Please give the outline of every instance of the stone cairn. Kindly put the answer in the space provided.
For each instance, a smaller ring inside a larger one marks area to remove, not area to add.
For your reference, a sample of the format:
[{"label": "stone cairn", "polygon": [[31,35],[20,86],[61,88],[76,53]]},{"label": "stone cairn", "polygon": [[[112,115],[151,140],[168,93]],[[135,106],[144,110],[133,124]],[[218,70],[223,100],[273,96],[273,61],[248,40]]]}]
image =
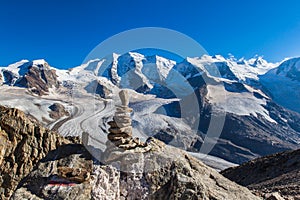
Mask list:
[{"label": "stone cairn", "polygon": [[133,149],[137,147],[145,147],[148,145],[147,144],[140,141],[139,138],[133,138],[132,135],[132,127],[131,125],[132,121],[130,115],[133,109],[128,107],[129,103],[129,99],[128,92],[127,90],[122,90],[119,92],[119,96],[121,100],[121,105],[117,105],[116,107],[116,111],[114,115],[113,120],[107,123],[110,125],[108,137],[108,140],[113,143],[114,146],[127,150]]}]

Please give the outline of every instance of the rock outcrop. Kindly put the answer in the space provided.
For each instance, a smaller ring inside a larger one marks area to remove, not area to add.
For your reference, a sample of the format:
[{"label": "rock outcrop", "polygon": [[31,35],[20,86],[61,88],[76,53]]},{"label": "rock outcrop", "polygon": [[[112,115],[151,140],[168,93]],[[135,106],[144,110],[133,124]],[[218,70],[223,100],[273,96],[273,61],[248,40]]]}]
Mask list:
[{"label": "rock outcrop", "polygon": [[293,151],[289,151],[268,156],[256,159],[249,162],[245,163],[240,166],[235,167],[227,169],[221,172],[224,176],[237,183],[247,187],[252,190],[260,194],[266,198],[273,195],[274,196],[277,191],[277,196],[280,195],[286,199],[300,199],[300,149]]},{"label": "rock outcrop", "polygon": [[60,83],[57,79],[56,70],[52,69],[49,65],[45,60],[40,60],[28,61],[24,60],[0,70],[0,72],[3,76],[2,80],[5,85],[15,86],[27,88],[31,92],[38,95],[43,95],[48,93],[50,88],[58,88]]},{"label": "rock outcrop", "polygon": [[68,116],[70,115],[69,113],[62,104],[56,103],[52,104],[50,107],[49,105],[49,109],[52,111],[49,111],[49,116],[53,119],[58,119],[64,116]]},{"label": "rock outcrop", "polygon": [[16,109],[0,106],[0,199],[8,199],[16,187],[20,180],[29,174],[38,161],[48,154],[48,152],[55,149],[62,144],[70,143],[70,141],[46,129],[33,120],[28,118],[24,113]]},{"label": "rock outcrop", "polygon": [[100,96],[102,98],[110,98],[113,92],[111,87],[104,83],[103,84],[101,80],[93,80],[95,81],[91,81],[85,88],[85,90],[89,93],[96,94]]},{"label": "rock outcrop", "polygon": [[[48,154],[26,178],[21,181],[18,188],[11,199],[99,199],[103,200],[110,199],[118,200],[131,199],[158,199],[162,200],[177,199],[187,200],[192,199],[219,199],[234,200],[238,199],[251,200],[261,199],[251,193],[248,189],[238,185],[225,178],[217,172],[177,148],[170,147],[155,139],[151,138],[148,142],[151,147],[149,151],[138,154],[135,149],[127,150],[123,152],[127,156],[127,163],[119,163],[116,161],[106,165],[99,163],[93,159],[82,145],[71,144],[62,146]],[[73,171],[82,173],[68,173],[71,165],[74,170]],[[67,176],[60,174],[60,168],[67,172]],[[128,160],[133,158],[132,155],[138,155],[139,160]]]},{"label": "rock outcrop", "polygon": [[49,89],[54,87],[55,88],[59,87],[59,84],[55,70],[51,69],[47,62],[43,63],[45,64],[34,65],[30,66],[27,73],[19,80],[16,84],[27,88],[32,92],[38,95],[43,95],[49,92]]},{"label": "rock outcrop", "polygon": [[25,178],[20,182],[19,186],[12,196],[11,200],[32,199],[68,199],[76,200],[91,199],[91,175],[93,167],[93,161],[90,155],[82,145],[78,144],[69,144],[61,146],[56,149],[51,151],[37,164],[35,169]]}]

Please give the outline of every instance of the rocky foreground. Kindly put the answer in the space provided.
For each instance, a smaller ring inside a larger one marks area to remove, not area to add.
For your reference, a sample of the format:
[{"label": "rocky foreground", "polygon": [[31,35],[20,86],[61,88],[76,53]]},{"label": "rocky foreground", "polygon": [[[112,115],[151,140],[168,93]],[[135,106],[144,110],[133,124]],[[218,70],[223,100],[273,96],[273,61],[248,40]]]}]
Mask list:
[{"label": "rocky foreground", "polygon": [[60,145],[71,143],[68,139],[62,137],[46,129],[40,125],[34,119],[30,119],[22,112],[16,109],[0,106],[0,199],[6,199],[10,197],[18,184],[22,179],[30,173],[36,164],[52,150],[56,149]]},{"label": "rocky foreground", "polygon": [[241,185],[245,186],[254,191],[263,195],[265,194],[276,193],[283,198],[277,198],[280,199],[300,199],[300,149],[295,151],[289,151],[268,156],[256,159],[239,166],[227,169],[221,172],[224,176],[236,182]]},{"label": "rocky foreground", "polygon": [[0,107],[0,178],[0,199],[106,199],[232,199],[260,199],[249,190],[225,178],[214,170],[180,150],[166,145],[158,140],[150,138],[147,142],[147,152],[141,147],[136,149],[111,151],[107,154],[96,149],[92,150],[104,156],[106,163],[100,163],[86,150],[93,147],[85,147],[74,140],[64,138],[44,128],[20,111],[15,109]]}]

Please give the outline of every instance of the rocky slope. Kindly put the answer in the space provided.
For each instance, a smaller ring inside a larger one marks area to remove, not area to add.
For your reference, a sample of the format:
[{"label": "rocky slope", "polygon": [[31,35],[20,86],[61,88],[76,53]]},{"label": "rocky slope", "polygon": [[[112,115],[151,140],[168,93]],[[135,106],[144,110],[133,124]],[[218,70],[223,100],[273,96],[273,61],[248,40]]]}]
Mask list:
[{"label": "rocky slope", "polygon": [[142,149],[128,150],[124,152],[115,152],[111,158],[115,160],[105,164],[96,163],[82,145],[64,145],[51,152],[37,164],[37,166],[26,178],[22,180],[17,189],[13,194],[12,199],[117,199],[183,199],[247,199],[252,200],[261,198],[255,196],[248,190],[230,181],[223,177],[214,170],[206,166],[194,158],[175,148],[168,147],[158,140],[150,139],[148,142],[152,149],[146,153],[138,152]]},{"label": "rocky slope", "polygon": [[37,122],[27,117],[23,112],[13,108],[7,108],[0,105],[0,189],[0,199],[7,199],[12,194],[20,180],[27,176],[38,162],[41,159],[47,155],[49,151],[56,149],[59,145],[70,143],[70,141],[44,128]]},{"label": "rocky slope", "polygon": [[[90,146],[85,147],[75,142],[61,137],[37,124],[34,120],[27,117],[19,110],[1,107],[0,115],[1,135],[0,157],[1,165],[1,199],[8,199],[11,195],[11,199],[200,199],[260,199],[252,194],[249,190],[230,181],[218,173],[182,151],[173,147],[170,147],[155,139],[148,139],[147,144],[147,150],[142,147],[124,151],[116,147],[108,152],[103,152]],[[100,163],[89,154],[91,150],[106,158],[104,163]]]},{"label": "rocky slope", "polygon": [[[231,89],[235,88],[236,92],[227,92],[229,86],[222,90],[222,86],[213,90],[211,85],[205,84],[200,76],[188,79],[193,87],[197,88],[194,92],[197,98],[200,114],[199,135],[205,138],[209,126],[214,115],[222,116],[222,111],[227,113],[224,116],[224,124],[216,144],[210,153],[212,155],[217,156],[229,161],[240,164],[257,157],[271,154],[291,149],[297,149],[300,142],[300,114],[286,109],[275,103],[269,98],[261,96],[262,92],[249,89],[246,85],[239,83],[231,83]],[[182,98],[180,104],[175,102],[172,106],[166,108],[171,116],[180,114],[180,106],[191,103],[189,96]],[[201,140],[197,140],[190,145],[189,151],[201,151]],[[188,106],[189,110],[184,110],[187,114],[186,121],[193,121],[193,117],[197,117],[193,114],[194,106]],[[216,97],[218,92],[225,94],[220,98]],[[264,102],[261,106],[259,101]],[[178,147],[183,148],[183,146],[177,145]],[[222,85],[220,82],[216,84]],[[217,105],[217,108],[212,108]],[[169,135],[172,133],[165,133]]]},{"label": "rocky slope", "polygon": [[252,190],[259,193],[263,196],[267,193],[272,193],[277,192],[286,199],[299,199],[300,197],[300,150],[293,151],[289,151],[268,156],[256,159],[237,167],[227,169],[221,172],[224,176],[242,185],[247,187]]}]

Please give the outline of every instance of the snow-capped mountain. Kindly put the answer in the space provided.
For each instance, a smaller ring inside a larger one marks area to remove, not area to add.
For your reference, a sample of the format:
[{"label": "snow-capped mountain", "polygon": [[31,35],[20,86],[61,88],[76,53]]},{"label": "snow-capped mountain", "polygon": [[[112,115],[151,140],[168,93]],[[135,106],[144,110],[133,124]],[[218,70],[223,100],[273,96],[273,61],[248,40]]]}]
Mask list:
[{"label": "snow-capped mountain", "polygon": [[[222,56],[218,55],[214,56],[203,55],[202,57],[194,58],[188,58],[182,63],[177,65],[186,66],[186,62],[190,64],[194,67],[197,67],[208,72],[212,76],[217,77],[219,76],[231,80],[237,80],[244,83],[248,83],[250,79],[251,80],[259,80],[258,75],[264,74],[271,69],[276,67],[278,65],[273,63],[269,63],[262,58],[263,57],[258,57],[247,60],[242,58],[238,60],[233,57],[227,58],[227,59]],[[188,70],[184,69],[180,70],[185,72],[186,74]],[[215,70],[218,69],[218,71]]]},{"label": "snow-capped mountain", "polygon": [[133,53],[132,52],[122,55],[118,55],[114,54],[112,63],[108,66],[103,66],[105,71],[101,74],[97,74],[106,77],[113,83],[120,87],[133,89],[142,92],[148,91],[153,88],[155,83],[160,83],[164,82],[167,77],[169,72],[176,63],[172,61],[159,56],[145,56],[138,53]]},{"label": "snow-capped mountain", "polygon": [[[35,117],[50,128],[56,130],[63,135],[79,135],[83,132],[88,132],[92,138],[98,138],[92,142],[102,147],[106,140],[106,121],[112,116],[117,93],[120,88],[129,88],[131,99],[130,105],[134,110],[133,121],[134,133],[141,138],[153,136],[175,146],[191,151],[200,151],[206,135],[212,116],[222,113],[226,113],[225,122],[222,132],[211,154],[233,162],[240,163],[258,156],[295,148],[300,145],[300,114],[288,110],[277,104],[286,105],[278,100],[284,95],[279,90],[290,90],[295,94],[293,98],[299,101],[299,65],[297,59],[288,60],[280,64],[269,63],[261,57],[256,57],[248,60],[205,55],[194,58],[187,58],[178,63],[160,56],[147,56],[137,53],[132,52],[122,55],[114,54],[105,58],[92,60],[77,67],[66,70],[61,70],[51,67],[43,60],[39,60],[30,62],[25,60],[0,69],[1,95],[1,104],[16,107],[28,113],[34,113]],[[71,115],[55,119],[50,116],[52,102],[58,107],[60,103]],[[280,88],[271,88],[272,82],[289,80],[288,84],[280,83]],[[188,105],[183,114],[181,109],[182,105]],[[292,109],[298,105],[293,102],[294,107],[286,107]],[[21,98],[23,102],[22,106],[18,103]],[[201,118],[199,126],[196,118]],[[40,95],[33,97],[31,93]]]},{"label": "snow-capped mountain", "polygon": [[260,77],[260,81],[267,91],[272,97],[274,101],[284,106],[285,107],[300,113],[300,58],[292,58],[294,59],[289,59],[281,63],[278,67],[273,69],[269,71],[265,74]]},{"label": "snow-capped mountain", "polygon": [[0,83],[13,86],[25,87],[30,89],[31,92],[36,94],[41,95],[48,93],[50,88],[58,87],[59,84],[56,78],[55,70],[51,69],[47,62],[42,59],[40,60],[35,60],[31,62],[27,60],[23,60],[14,64],[12,64],[5,68],[0,68]]}]

